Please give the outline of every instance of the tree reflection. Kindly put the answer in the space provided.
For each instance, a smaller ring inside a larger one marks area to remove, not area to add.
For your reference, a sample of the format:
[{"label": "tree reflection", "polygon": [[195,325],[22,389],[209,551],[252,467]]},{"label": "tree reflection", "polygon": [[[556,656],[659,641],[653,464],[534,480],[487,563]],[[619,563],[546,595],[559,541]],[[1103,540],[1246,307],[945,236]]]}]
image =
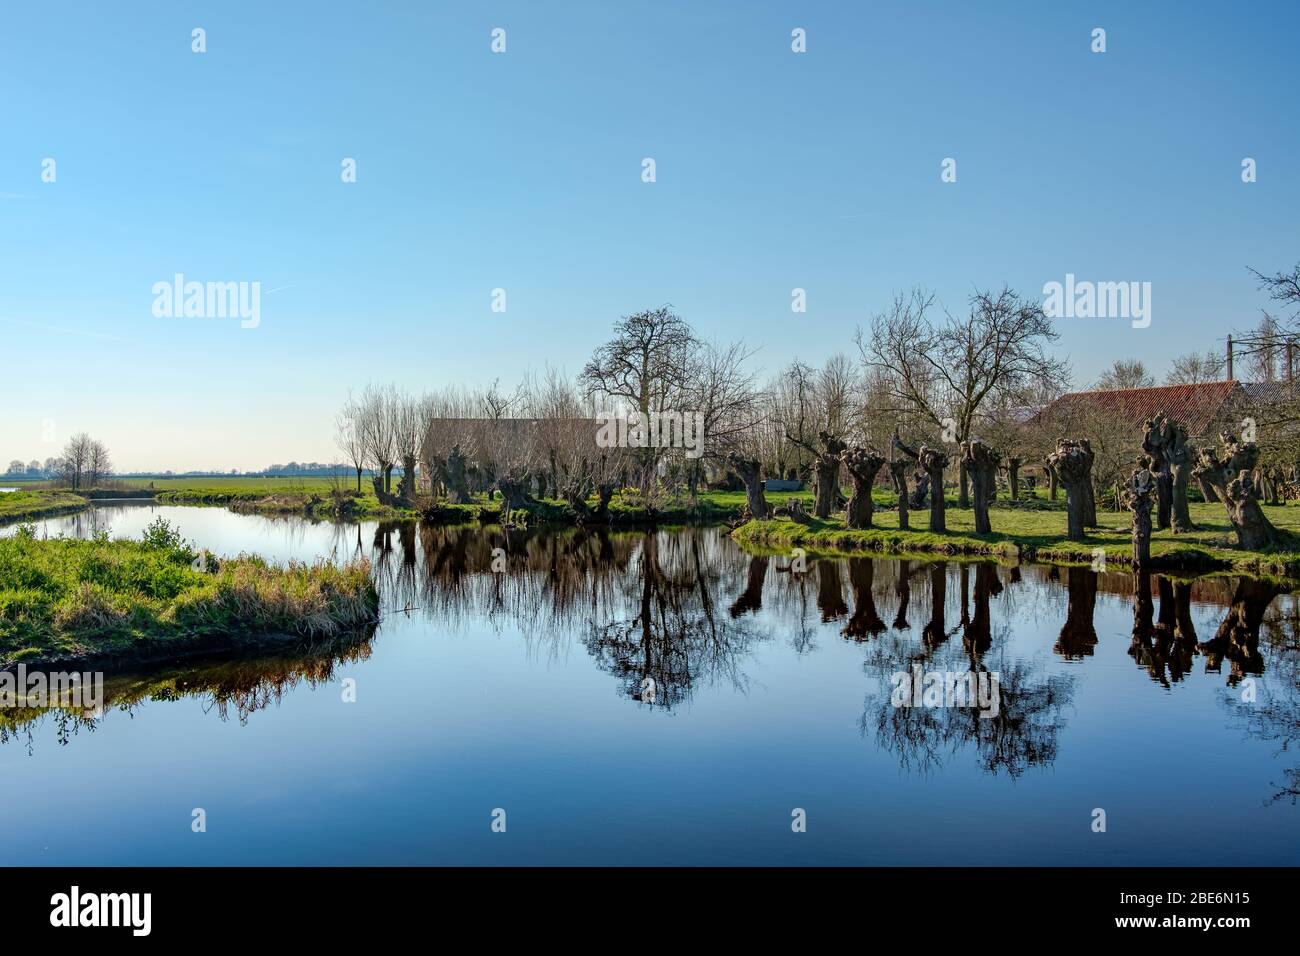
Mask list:
[{"label": "tree reflection", "polygon": [[874,559],[853,557],[848,559],[849,580],[854,602],[854,610],[842,631],[843,635],[855,641],[863,641],[886,630],[886,625],[877,612],[873,593],[874,579]]},{"label": "tree reflection", "polygon": [[898,563],[898,576],[895,590],[898,602],[897,611],[892,625],[895,630],[907,630],[910,626],[907,617],[911,593],[910,581],[911,571],[911,561],[902,558]]},{"label": "tree reflection", "polygon": [[818,593],[817,602],[822,622],[827,623],[838,619],[848,613],[848,606],[844,599],[841,576],[842,562],[828,559],[823,559],[816,562],[816,568],[818,579]]},{"label": "tree reflection", "polygon": [[[1199,652],[1213,674],[1229,662],[1228,686],[1244,691],[1246,677],[1269,677],[1268,694],[1233,707],[1252,735],[1292,748],[1300,721],[1295,614],[1286,619],[1269,610],[1280,588],[1251,579],[1188,582],[1149,573],[1100,575],[1086,568],[1002,567],[990,562],[929,562],[865,557],[814,560],[806,573],[786,559],[746,554],[716,529],[616,531],[605,527],[553,530],[385,522],[350,526],[334,542],[335,552],[360,551],[372,560],[385,616],[420,614],[438,635],[457,627],[517,632],[521,654],[560,657],[580,647],[625,705],[671,711],[711,685],[747,693],[749,660],[759,643],[775,637],[805,655],[823,640],[828,651],[866,658],[867,674],[879,688],[866,696],[858,728],[907,770],[930,771],[962,751],[988,773],[1018,776],[1055,760],[1074,689],[1075,669],[1049,674],[1052,651],[1066,662],[1093,658],[1098,648],[1098,593],[1109,596],[1103,610],[1133,615],[1129,654],[1161,687],[1188,680]],[[219,717],[246,720],[299,682],[329,681],[338,662],[369,654],[369,635],[354,647],[302,649],[272,657],[164,669],[149,677],[115,678],[110,691],[114,706],[200,695]],[[894,707],[891,676],[916,665],[927,671],[998,676],[996,716],[961,707]],[[1228,607],[1213,637],[1200,645],[1193,618],[1192,595]],[[48,714],[61,739],[97,725],[98,717],[56,708]],[[38,715],[0,713],[0,741],[28,735]],[[1278,799],[1297,794],[1296,772],[1276,787]],[[855,711],[859,689],[853,687],[847,710]]]},{"label": "tree reflection", "polygon": [[[1294,597],[1286,610],[1274,609],[1263,621],[1264,638],[1272,664],[1268,673],[1260,679],[1258,687],[1244,687],[1227,698],[1227,704],[1234,717],[1251,737],[1268,742],[1273,746],[1275,755],[1286,753],[1294,755],[1300,748],[1300,617]],[[1283,767],[1283,780],[1272,782],[1273,792],[1267,803],[1286,802],[1295,805],[1300,796],[1300,766]]]},{"label": "tree reflection", "polygon": [[[930,616],[917,645],[896,632],[887,639],[875,643],[866,665],[882,689],[867,695],[858,728],[863,735],[873,734],[878,746],[895,757],[905,770],[924,773],[936,770],[959,751],[973,749],[984,772],[1018,777],[1030,768],[1050,764],[1058,753],[1058,740],[1073,693],[1073,676],[1040,674],[1036,666],[1001,655],[994,669],[987,662],[990,652],[1006,644],[1010,632],[1005,622],[994,627],[991,603],[1004,590],[995,564],[981,563],[974,566],[973,612],[970,606],[970,565],[960,564],[957,573],[962,596],[957,625],[964,635],[960,649],[946,642],[951,633],[946,626],[947,567],[941,563],[930,566]],[[996,676],[996,706],[984,717],[978,708],[954,706],[896,706],[892,698],[894,674],[911,672],[915,664],[927,671]]]},{"label": "tree reflection", "polygon": [[930,617],[923,631],[922,643],[927,652],[932,652],[944,643],[950,635],[945,626],[945,607],[947,588],[947,565],[943,563],[934,563],[930,569],[930,581],[931,603]]},{"label": "tree reflection", "polygon": [[1231,665],[1227,686],[1236,686],[1244,676],[1262,674],[1265,667],[1259,652],[1259,631],[1265,612],[1281,590],[1274,582],[1243,577],[1239,580],[1228,611],[1213,638],[1199,646],[1207,658],[1206,672],[1220,673],[1225,658]]},{"label": "tree reflection", "polygon": [[999,579],[996,565],[986,562],[975,565],[975,613],[971,618],[965,615],[967,582],[966,565],[962,566],[963,626],[963,641],[966,650],[972,661],[977,661],[992,644],[992,632],[990,600],[1002,593],[1003,587]]},{"label": "tree reflection", "polygon": [[605,609],[603,618],[590,620],[583,643],[600,668],[620,679],[620,693],[649,705],[670,709],[686,700],[698,685],[724,679],[735,689],[744,691],[749,684],[739,664],[757,633],[741,619],[762,606],[762,592],[768,565],[766,556],[748,560],[744,588],[725,618],[716,614],[711,584],[698,540],[688,533],[689,547],[666,562],[661,555],[661,539],[657,531],[644,534],[636,560],[630,565],[627,586],[639,595],[632,615],[611,615],[612,608]]},{"label": "tree reflection", "polygon": [[1092,655],[1098,640],[1094,621],[1097,591],[1097,577],[1095,572],[1083,567],[1070,567],[1066,569],[1067,583],[1067,605],[1066,618],[1054,648],[1055,652],[1068,660],[1078,659]]},{"label": "tree reflection", "polygon": [[310,644],[298,643],[279,652],[245,655],[231,659],[194,661],[152,668],[146,672],[106,675],[101,713],[81,710],[56,702],[50,707],[22,707],[0,708],[0,743],[24,739],[31,754],[34,743],[33,730],[46,720],[54,721],[58,743],[65,744],[81,730],[92,732],[99,727],[103,712],[114,709],[133,715],[145,703],[197,698],[203,702],[203,709],[224,721],[233,716],[245,725],[253,714],[279,702],[289,691],[301,684],[313,687],[335,683],[339,666],[369,659],[375,630],[371,628],[348,637]]},{"label": "tree reflection", "polygon": [[769,563],[768,556],[755,556],[749,558],[746,588],[730,607],[730,613],[733,618],[759,610],[762,606],[762,594]]}]

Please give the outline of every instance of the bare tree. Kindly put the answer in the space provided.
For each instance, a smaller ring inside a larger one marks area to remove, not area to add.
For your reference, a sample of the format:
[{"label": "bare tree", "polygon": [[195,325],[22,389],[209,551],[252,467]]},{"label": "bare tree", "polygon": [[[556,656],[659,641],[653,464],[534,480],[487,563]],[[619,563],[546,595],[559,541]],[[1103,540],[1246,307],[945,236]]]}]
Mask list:
[{"label": "bare tree", "polygon": [[[1056,387],[1068,380],[1068,364],[1053,357],[1047,349],[1059,336],[1039,304],[1023,299],[1005,287],[997,295],[981,291],[972,296],[967,316],[959,318],[947,312],[942,323],[931,319],[933,297],[917,289],[908,296],[898,295],[890,309],[874,317],[869,336],[859,329],[855,339],[864,364],[881,372],[892,403],[911,411],[958,443],[970,439],[986,403],[1000,392],[1021,389],[1033,383]],[[969,506],[967,474],[962,466],[959,505]]]},{"label": "bare tree", "polygon": [[1222,380],[1225,372],[1225,359],[1223,355],[1212,350],[1208,350],[1204,353],[1190,352],[1174,359],[1165,379],[1166,385],[1197,384]]},{"label": "bare tree", "polygon": [[856,440],[862,437],[858,432],[859,414],[858,402],[859,398],[858,378],[852,360],[841,352],[830,357],[818,372],[816,382],[816,399],[822,419],[820,424],[832,434]]},{"label": "bare tree", "polygon": [[360,412],[356,402],[350,397],[336,418],[336,445],[343,453],[356,473],[357,492],[362,493],[361,481],[367,457],[367,451],[362,431],[358,424]]},{"label": "bare tree", "polygon": [[1259,280],[1259,288],[1267,292],[1272,300],[1279,303],[1285,308],[1293,309],[1288,321],[1293,327],[1300,318],[1300,263],[1290,272],[1278,272],[1270,276],[1251,269],[1252,274]]},{"label": "bare tree", "polygon": [[[542,496],[546,497],[545,485],[549,484],[551,498],[565,497],[569,485],[576,479],[585,499],[586,491],[586,473],[580,479],[578,473],[587,471],[597,450],[595,442],[596,424],[592,416],[588,414],[580,394],[574,383],[560,372],[548,367],[539,382],[529,375],[522,388],[523,403],[527,416],[537,422],[537,452],[539,460],[538,483],[543,486]],[[588,462],[587,469],[581,464],[585,456]]]},{"label": "bare tree", "polygon": [[1116,359],[1113,364],[1098,377],[1094,387],[1101,390],[1114,390],[1146,388],[1155,386],[1155,379],[1148,371],[1144,363],[1139,360]]},{"label": "bare tree", "polygon": [[403,470],[399,486],[398,497],[408,506],[414,503],[416,494],[417,465],[420,455],[426,418],[424,405],[425,399],[409,394],[394,392],[389,412],[393,417],[394,449]]},{"label": "bare tree", "polygon": [[376,489],[387,493],[391,492],[391,474],[397,458],[397,423],[394,411],[397,400],[395,388],[372,385],[366,387],[354,406],[354,417],[368,461],[374,469]]},{"label": "bare tree", "polygon": [[85,465],[87,488],[94,488],[99,484],[100,480],[109,476],[112,468],[111,456],[105,444],[97,439],[91,439],[86,451],[86,461]]},{"label": "bare tree", "polygon": [[[684,396],[692,379],[699,343],[691,327],[668,306],[622,317],[615,325],[613,338],[597,348],[579,377],[589,399],[625,404],[648,420],[651,415],[669,411],[682,411]],[[650,493],[660,449],[648,445],[639,450],[642,463],[641,485],[643,493]]]},{"label": "bare tree", "polygon": [[1275,382],[1280,365],[1285,370],[1284,349],[1281,330],[1275,316],[1265,311],[1252,334],[1240,347],[1248,359],[1250,373],[1256,382]]},{"label": "bare tree", "polygon": [[724,466],[728,454],[750,443],[764,416],[756,393],[754,373],[745,367],[754,353],[742,340],[724,346],[716,343],[705,343],[699,348],[692,377],[685,390],[685,404],[691,411],[699,414],[703,434],[696,436],[696,441],[703,444],[686,462],[686,476],[690,498],[695,501],[705,461]]},{"label": "bare tree", "polygon": [[57,473],[59,480],[75,491],[80,490],[84,484],[93,441],[88,434],[82,432],[74,435],[67,442],[60,458]]},{"label": "bare tree", "polygon": [[776,441],[771,460],[780,477],[802,476],[817,453],[809,445],[820,429],[816,406],[816,373],[812,367],[796,358],[768,385],[767,403],[771,409]]}]

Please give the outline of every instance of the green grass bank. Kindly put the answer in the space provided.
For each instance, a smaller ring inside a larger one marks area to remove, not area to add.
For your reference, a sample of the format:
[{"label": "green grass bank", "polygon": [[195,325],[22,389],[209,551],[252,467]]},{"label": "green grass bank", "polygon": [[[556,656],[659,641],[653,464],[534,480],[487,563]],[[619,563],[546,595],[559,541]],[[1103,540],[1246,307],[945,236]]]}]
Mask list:
[{"label": "green grass bank", "polygon": [[0,493],[0,525],[32,520],[77,512],[88,507],[89,503],[86,498],[69,492],[41,489],[30,490],[20,489],[15,491]]},{"label": "green grass bank", "polygon": [[[1108,567],[1131,565],[1131,513],[1098,510],[1099,528],[1091,529],[1083,542],[1066,539],[1066,514],[1063,508],[1038,501],[1022,507],[1000,502],[990,509],[991,534],[975,534],[973,509],[957,510],[950,498],[946,516],[947,532],[928,532],[928,508],[909,514],[911,530],[899,530],[897,511],[877,511],[871,529],[846,530],[841,512],[824,521],[813,519],[805,524],[787,517],[746,523],[733,531],[733,539],[751,549],[781,551],[800,547],[811,553],[852,554],[867,550],[895,553],[989,556],[1067,564],[1093,563],[1096,549],[1104,551]],[[1193,502],[1189,510],[1198,530],[1178,536],[1167,530],[1152,533],[1153,569],[1192,571],[1234,570],[1244,573],[1300,578],[1300,505],[1264,506],[1268,520],[1295,539],[1288,547],[1262,552],[1246,552],[1236,548],[1236,540],[1221,504]]]},{"label": "green grass bank", "polygon": [[117,661],[151,661],[183,658],[195,654],[336,637],[377,622],[379,600],[365,560],[342,566],[325,563],[274,566],[255,556],[221,560],[200,555],[161,519],[139,541],[115,540],[38,539],[29,526],[20,527],[17,534],[0,540],[0,666]]}]

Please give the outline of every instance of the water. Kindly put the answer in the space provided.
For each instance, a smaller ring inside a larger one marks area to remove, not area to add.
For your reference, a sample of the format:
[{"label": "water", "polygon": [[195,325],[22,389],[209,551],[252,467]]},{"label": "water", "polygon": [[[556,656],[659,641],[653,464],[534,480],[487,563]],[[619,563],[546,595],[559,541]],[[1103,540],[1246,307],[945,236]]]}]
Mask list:
[{"label": "water", "polygon": [[[98,720],[10,711],[1,721],[0,845],[15,864],[694,864],[1296,864],[1300,659],[1295,598],[1235,577],[1185,583],[1076,569],[885,560],[811,561],[801,574],[782,558],[751,558],[716,530],[618,534],[527,534],[363,523],[344,525],[237,515],[221,509],[117,505],[38,523],[38,533],[136,535],[159,514],[219,555],[250,551],[278,560],[370,556],[387,614],[375,634],[350,643],[255,660],[199,662],[108,679],[112,706]],[[970,709],[892,707],[890,676],[917,661],[929,670],[966,671],[974,661],[1000,678],[1000,717],[983,719]],[[1184,636],[1211,643],[1225,619],[1238,626],[1205,651]],[[207,832],[191,832],[194,808],[206,811]],[[806,833],[791,832],[794,810],[806,813]],[[495,809],[505,810],[506,833],[491,831]],[[1094,809],[1105,810],[1106,832],[1093,832]],[[346,678],[355,680],[355,703],[342,702]],[[655,702],[641,700],[652,677]]]}]

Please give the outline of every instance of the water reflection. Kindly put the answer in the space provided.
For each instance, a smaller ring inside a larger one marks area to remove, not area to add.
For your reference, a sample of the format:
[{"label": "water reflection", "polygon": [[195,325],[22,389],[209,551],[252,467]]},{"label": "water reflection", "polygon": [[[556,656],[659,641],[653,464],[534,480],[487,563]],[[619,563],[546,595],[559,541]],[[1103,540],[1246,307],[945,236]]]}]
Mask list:
[{"label": "water reflection", "polygon": [[1067,660],[1076,660],[1092,655],[1098,639],[1094,621],[1097,595],[1097,573],[1082,567],[1070,567],[1065,569],[1068,600],[1065,620],[1053,650]]},{"label": "water reflection", "polygon": [[[1032,662],[1013,659],[1005,652],[1010,630],[1005,620],[994,622],[993,605],[1008,589],[1024,581],[1019,568],[1003,569],[992,563],[958,566],[960,605],[956,626],[947,628],[947,567],[942,562],[929,565],[930,612],[919,643],[897,633],[874,645],[865,664],[883,689],[867,693],[858,727],[864,737],[873,737],[878,747],[894,756],[905,771],[927,773],[938,769],[957,752],[973,751],[985,773],[1018,776],[1030,768],[1050,764],[1057,754],[1059,733],[1065,726],[1075,679],[1072,675],[1046,675]],[[954,675],[995,675],[996,706],[983,712],[977,707],[899,707],[891,697],[891,675],[919,668]],[[899,587],[901,611],[904,592],[910,601],[910,565],[900,562],[899,572],[909,583]],[[948,641],[960,631],[960,645]],[[1007,584],[1000,579],[1005,569]]]},{"label": "water reflection", "polygon": [[[1273,747],[1275,755],[1289,754],[1293,757],[1300,748],[1300,614],[1295,597],[1290,597],[1286,608],[1274,606],[1267,611],[1262,622],[1265,643],[1272,666],[1259,682],[1260,686],[1249,688],[1225,699],[1235,721],[1251,737],[1266,741]],[[1300,796],[1300,765],[1283,768],[1283,779],[1270,781],[1273,791],[1269,803],[1287,801],[1294,806]],[[1244,623],[1249,635],[1249,618],[1242,612],[1230,614],[1224,625]]]},{"label": "water reflection", "polygon": [[[676,712],[707,688],[749,695],[772,647],[803,658],[836,645],[860,656],[868,679],[857,724],[863,737],[905,770],[929,774],[962,753],[988,774],[1016,777],[1057,760],[1083,677],[1110,678],[1091,660],[1108,648],[1126,652],[1159,690],[1184,686],[1204,656],[1204,673],[1223,674],[1228,708],[1247,734],[1288,752],[1297,742],[1300,719],[1297,613],[1278,608],[1279,584],[1245,578],[1182,580],[1152,573],[1102,574],[1084,569],[858,557],[814,560],[807,569],[781,558],[745,554],[717,529],[622,532],[599,528],[547,531],[387,522],[319,527],[295,519],[257,526],[282,530],[281,549],[320,549],[339,559],[362,555],[372,560],[386,618],[404,616],[427,621],[428,640],[469,628],[519,631],[527,657],[558,659],[579,648],[624,706],[656,712]],[[366,634],[349,643],[232,662],[180,665],[142,676],[109,676],[109,706],[131,712],[145,702],[197,696],[221,720],[234,715],[242,722],[295,687],[332,681],[339,665],[369,657],[373,637]],[[983,717],[974,707],[896,707],[890,700],[891,676],[917,666],[949,673],[998,676],[996,715]],[[101,716],[58,710],[0,712],[0,741],[33,740],[32,729],[48,718],[61,741],[100,725]],[[87,536],[109,528],[111,513],[94,510],[64,519],[63,532]],[[1123,621],[1098,630],[1099,607],[1123,601]],[[1277,800],[1297,795],[1296,770],[1274,785]],[[1237,700],[1249,677],[1263,681],[1257,698]]]},{"label": "water reflection", "polygon": [[134,717],[148,702],[171,702],[187,698],[199,698],[205,711],[224,721],[234,716],[242,726],[255,713],[279,702],[300,683],[312,687],[335,682],[339,666],[370,658],[374,629],[345,638],[311,644],[300,644],[279,653],[217,660],[198,660],[154,668],[141,674],[122,673],[106,675],[100,711],[77,710],[52,700],[49,707],[0,707],[0,743],[23,741],[31,753],[36,731],[46,720],[53,723],[57,742],[66,745],[77,733],[96,731],[108,711],[118,711]]}]

